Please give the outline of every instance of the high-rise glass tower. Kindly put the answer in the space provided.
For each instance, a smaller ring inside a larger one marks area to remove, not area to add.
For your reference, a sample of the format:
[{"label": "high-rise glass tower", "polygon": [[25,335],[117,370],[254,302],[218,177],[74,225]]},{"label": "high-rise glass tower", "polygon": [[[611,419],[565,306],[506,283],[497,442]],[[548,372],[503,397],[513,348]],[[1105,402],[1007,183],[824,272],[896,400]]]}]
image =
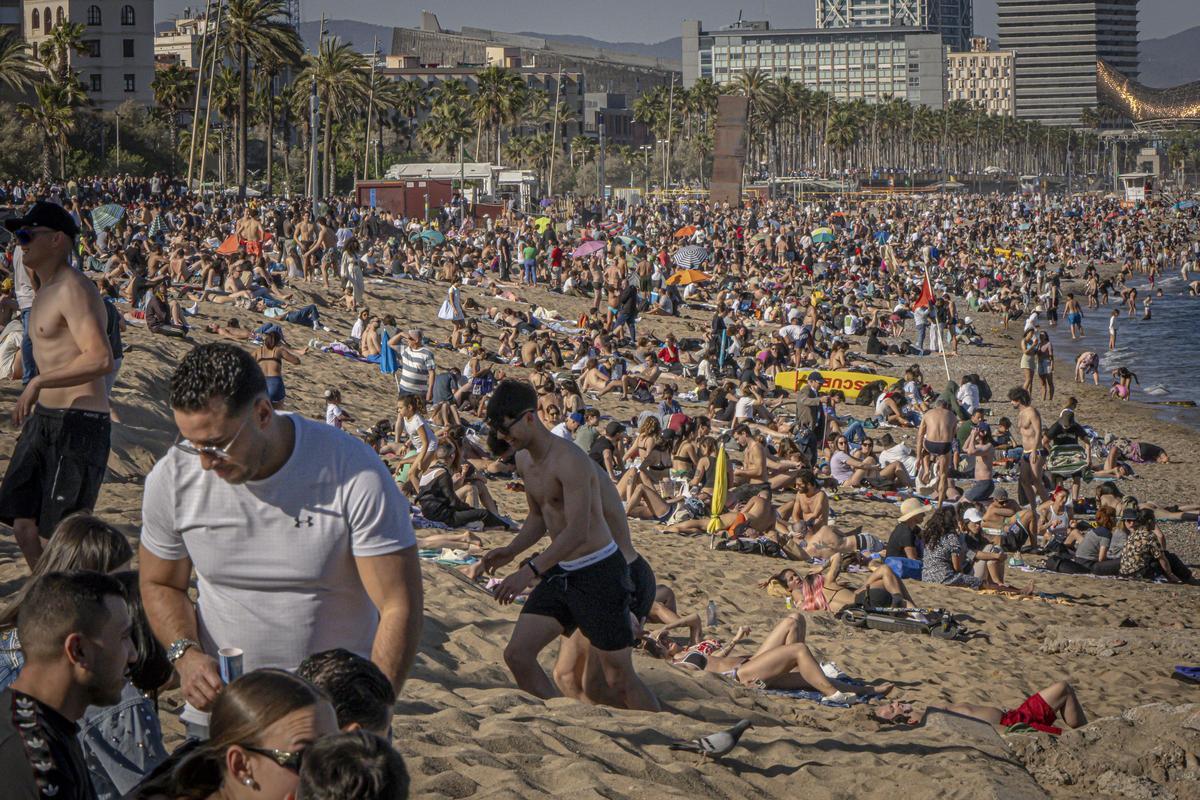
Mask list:
[{"label": "high-rise glass tower", "polygon": [[1126,76],[1136,79],[1139,73],[1137,16],[1139,0],[998,0],[999,48],[1015,52],[1015,95],[1017,116],[1055,125],[1080,125],[1082,111],[1097,106],[1097,59],[1102,59]]}]

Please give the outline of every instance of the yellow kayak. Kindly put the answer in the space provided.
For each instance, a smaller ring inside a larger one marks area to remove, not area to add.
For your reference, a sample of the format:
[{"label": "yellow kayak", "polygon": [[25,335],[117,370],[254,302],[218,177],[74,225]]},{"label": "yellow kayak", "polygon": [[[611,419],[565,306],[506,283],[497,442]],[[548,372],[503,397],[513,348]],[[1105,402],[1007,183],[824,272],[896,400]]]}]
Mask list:
[{"label": "yellow kayak", "polygon": [[[901,379],[894,377],[870,373],[843,371],[817,370],[823,377],[822,391],[841,390],[848,400],[856,398],[863,387],[875,381],[883,381],[886,386],[890,386]],[[812,370],[805,371],[792,371],[777,373],[775,377],[775,386],[790,391],[794,391],[805,384]]]}]

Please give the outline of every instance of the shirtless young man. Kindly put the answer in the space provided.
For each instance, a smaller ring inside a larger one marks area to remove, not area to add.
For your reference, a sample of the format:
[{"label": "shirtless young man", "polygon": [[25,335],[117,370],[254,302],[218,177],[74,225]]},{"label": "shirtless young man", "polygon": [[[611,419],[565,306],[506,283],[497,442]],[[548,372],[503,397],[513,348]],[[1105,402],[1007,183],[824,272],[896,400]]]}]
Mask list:
[{"label": "shirtless young man", "polygon": [[305,280],[309,280],[312,273],[311,259],[309,254],[313,242],[316,236],[316,229],[309,215],[305,215],[301,220],[297,222],[294,228],[298,254],[301,262],[300,266]]},{"label": "shirtless young man", "polygon": [[1040,414],[1032,405],[1029,393],[1020,387],[1009,390],[1008,398],[1018,413],[1016,424],[1016,432],[1020,439],[1023,451],[1019,464],[1018,484],[1031,511],[1030,534],[1032,544],[1036,545],[1038,541],[1038,516],[1036,512],[1040,501],[1048,500],[1049,496],[1043,481],[1043,469],[1048,453],[1042,449],[1042,422]]},{"label": "shirtless young man", "polygon": [[[599,485],[604,518],[615,541],[627,563],[634,588],[630,609],[640,632],[654,604],[657,586],[652,568],[634,547],[624,506],[615,485],[601,466],[592,460]],[[599,654],[580,629],[570,636],[563,638],[553,672],[554,681],[564,695],[580,701],[596,704],[619,705],[620,699],[617,689],[606,682]]]},{"label": "shirtless young man", "polygon": [[766,449],[762,442],[752,434],[748,426],[740,423],[733,431],[733,437],[742,452],[742,465],[734,467],[732,474],[732,484],[738,486],[768,483],[769,477]]},{"label": "shirtless young man", "polygon": [[258,212],[248,207],[235,226],[235,233],[245,246],[247,254],[254,256],[261,254],[262,243],[265,238],[262,226],[258,219]]},{"label": "shirtless young man", "polygon": [[[801,471],[797,477],[797,494],[790,510],[790,518],[793,530],[801,535],[806,535],[810,532],[819,530],[828,524],[829,500],[824,491],[817,485],[815,475],[808,469]],[[786,504],[782,512],[787,513]]]},{"label": "shirtless young man", "polygon": [[48,538],[61,519],[72,512],[93,507],[107,467],[111,428],[105,378],[114,368],[114,358],[106,333],[107,312],[96,286],[80,272],[70,267],[67,258],[79,230],[73,218],[58,204],[39,202],[23,217],[6,220],[5,227],[14,232],[22,251],[24,266],[34,274],[38,287],[29,318],[29,330],[39,374],[26,385],[11,416],[16,426],[24,425],[0,487],[0,520],[13,525],[15,537],[31,569],[42,554],[42,538]]},{"label": "shirtless young man", "polygon": [[945,499],[952,466],[952,452],[957,430],[957,419],[944,400],[938,400],[934,406],[924,414],[917,432],[916,450],[915,454],[918,464],[918,470],[923,470],[924,455],[929,454],[936,462],[938,468],[936,497],[938,505],[942,505]]},{"label": "shirtless young man", "polygon": [[329,271],[326,266],[328,260],[327,256],[336,243],[336,237],[334,231],[329,227],[326,218],[322,217],[317,221],[315,241],[305,252],[306,261],[313,263],[319,273],[325,288],[329,288]]},{"label": "shirtless young man", "polygon": [[528,383],[506,380],[497,387],[488,404],[486,417],[497,436],[514,447],[518,469],[524,478],[530,513],[520,533],[506,546],[487,552],[481,561],[488,573],[506,565],[548,533],[550,546],[530,558],[496,587],[494,595],[501,605],[509,604],[536,579],[541,579],[524,604],[504,657],[520,688],[543,699],[561,695],[537,662],[537,655],[557,637],[581,630],[596,652],[604,678],[626,708],[658,711],[658,701],[636,674],[631,658],[635,635],[630,610],[634,588],[627,563],[606,522],[598,474],[584,451],[545,428],[536,415],[536,393]]}]

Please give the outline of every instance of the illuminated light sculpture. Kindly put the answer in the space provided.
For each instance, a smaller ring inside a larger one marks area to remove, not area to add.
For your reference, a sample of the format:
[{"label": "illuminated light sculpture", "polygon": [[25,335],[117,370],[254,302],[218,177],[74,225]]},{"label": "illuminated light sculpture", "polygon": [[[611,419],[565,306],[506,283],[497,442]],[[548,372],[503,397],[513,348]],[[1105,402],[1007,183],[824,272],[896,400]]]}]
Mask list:
[{"label": "illuminated light sculpture", "polygon": [[1193,127],[1200,127],[1200,81],[1164,89],[1149,88],[1124,75],[1099,58],[1097,64],[1097,94],[1099,103],[1109,107],[1131,121],[1137,129],[1164,130]]}]

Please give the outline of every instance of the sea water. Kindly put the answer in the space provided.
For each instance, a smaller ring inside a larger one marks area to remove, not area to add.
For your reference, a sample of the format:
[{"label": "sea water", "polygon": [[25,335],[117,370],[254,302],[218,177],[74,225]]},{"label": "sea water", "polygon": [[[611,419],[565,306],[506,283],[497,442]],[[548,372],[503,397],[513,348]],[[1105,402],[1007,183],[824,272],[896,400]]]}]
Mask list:
[{"label": "sea water", "polygon": [[[1091,349],[1100,356],[1100,386],[1105,387],[1112,385],[1111,371],[1123,366],[1137,375],[1130,401],[1149,403],[1164,403],[1168,401],[1200,401],[1200,297],[1186,295],[1187,286],[1180,275],[1174,274],[1158,280],[1152,290],[1147,279],[1139,277],[1128,283],[1138,290],[1137,311],[1131,318],[1125,306],[1118,306],[1119,296],[1110,297],[1110,305],[1089,310],[1081,293],[1076,296],[1083,306],[1083,337],[1077,340],[1071,340],[1070,328],[1061,309],[1057,328],[1049,328],[1057,360],[1067,368],[1066,374],[1073,376],[1075,359],[1080,352]],[[1162,416],[1200,428],[1200,409],[1161,405]],[[1120,308],[1116,350],[1108,350],[1108,321],[1113,308]],[[1056,385],[1056,398],[1070,394],[1073,383]],[[1144,308],[1143,301],[1148,294],[1152,299],[1150,320],[1143,320]],[[1164,293],[1160,298],[1155,292],[1158,288]]]}]

